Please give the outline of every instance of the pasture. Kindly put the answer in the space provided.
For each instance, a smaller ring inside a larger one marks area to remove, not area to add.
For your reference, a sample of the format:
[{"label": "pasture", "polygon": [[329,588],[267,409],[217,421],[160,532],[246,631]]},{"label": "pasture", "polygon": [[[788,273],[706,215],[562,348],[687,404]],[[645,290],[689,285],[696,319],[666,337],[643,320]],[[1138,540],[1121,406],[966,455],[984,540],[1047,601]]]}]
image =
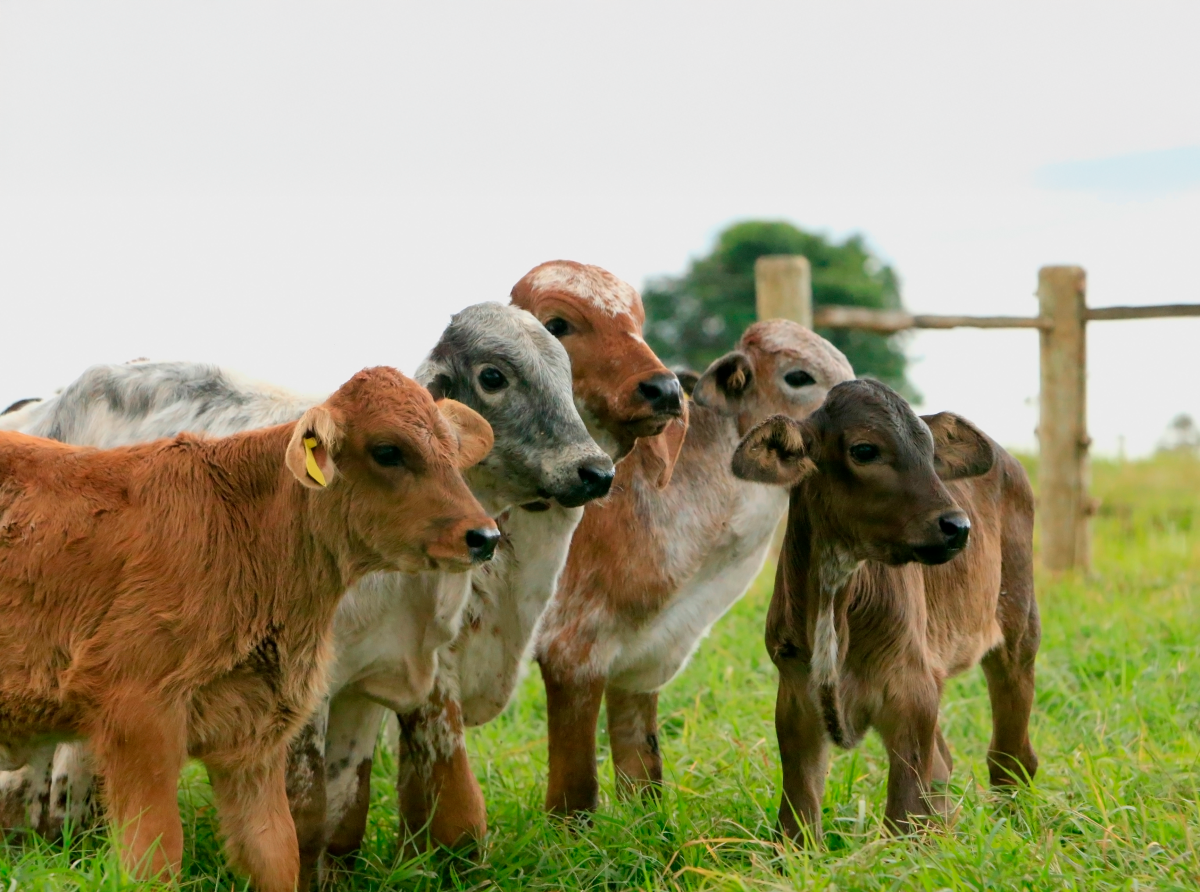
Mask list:
[{"label": "pasture", "polygon": [[[762,647],[763,619],[771,588],[771,567],[707,640],[685,673],[664,691],[660,705],[666,786],[659,806],[616,801],[608,763],[601,765],[604,801],[591,826],[569,825],[543,815],[546,706],[535,668],[526,679],[513,706],[493,724],[469,733],[471,757],[488,799],[491,834],[480,862],[439,854],[408,858],[397,849],[392,758],[380,747],[366,851],[336,889],[805,889],[870,890],[915,889],[1196,889],[1200,877],[1200,460],[1164,455],[1147,462],[1095,463],[1092,490],[1102,503],[1094,524],[1094,575],[1037,580],[1044,630],[1031,735],[1042,765],[1032,788],[1008,796],[986,789],[985,753],[990,727],[987,693],[978,669],[949,683],[943,701],[944,728],[955,758],[954,788],[961,805],[956,820],[918,839],[892,839],[881,831],[887,762],[876,739],[833,758],[825,799],[826,851],[812,853],[773,841],[779,771],[772,721],[776,674]],[[76,834],[65,846],[10,837],[0,859],[0,890],[66,889],[113,890],[144,887],[123,877],[103,832]],[[202,768],[191,766],[180,787],[185,819],[184,889],[241,888],[223,865]]]}]

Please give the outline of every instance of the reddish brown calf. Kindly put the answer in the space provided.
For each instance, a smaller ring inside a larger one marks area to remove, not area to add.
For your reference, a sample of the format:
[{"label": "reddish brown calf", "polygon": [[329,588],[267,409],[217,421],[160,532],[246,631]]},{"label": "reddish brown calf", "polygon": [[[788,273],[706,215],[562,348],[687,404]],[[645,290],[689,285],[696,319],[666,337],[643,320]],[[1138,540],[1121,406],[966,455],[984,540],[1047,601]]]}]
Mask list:
[{"label": "reddish brown calf", "polygon": [[365,573],[378,570],[464,569],[490,555],[499,532],[466,487],[460,472],[491,449],[491,429],[476,413],[449,400],[437,405],[423,388],[391,369],[364,370],[298,422],[211,441],[188,436],[102,452],[11,433],[0,434],[0,713],[0,753],[7,769],[21,767],[28,747],[55,738],[87,737],[104,781],[109,817],[121,829],[125,862],[156,876],[179,870],[183,835],[176,803],[177,774],[188,755],[200,758],[208,768],[230,856],[266,892],[293,892],[297,883],[298,847],[285,791],[286,746],[321,694],[334,610],[345,588]]},{"label": "reddish brown calf", "polygon": [[620,464],[610,497],[588,506],[572,541],[566,568],[540,629],[536,651],[547,693],[549,768],[546,808],[564,814],[595,810],[598,803],[596,732],[602,697],[606,705],[613,768],[621,791],[639,790],[655,796],[662,778],[663,756],[658,742],[657,703],[659,690],[680,671],[713,624],[738,600],[760,571],[772,537],[786,509],[786,494],[777,488],[747,483],[732,476],[730,458],[749,428],[777,412],[802,419],[819,407],[832,386],[855,376],[847,360],[834,346],[808,329],[783,319],[750,325],[731,353],[715,361],[696,381],[688,411],[687,432],[668,486],[660,485],[660,465],[645,440]]},{"label": "reddish brown calf", "polygon": [[639,438],[646,438],[668,475],[682,441],[682,427],[676,436],[667,423],[683,416],[683,393],[677,378],[662,363],[641,337],[645,318],[641,297],[632,287],[602,268],[568,261],[552,261],[532,269],[512,289],[512,304],[533,313],[562,343],[571,359],[575,397],[580,413],[598,443],[617,460],[628,453]]},{"label": "reddish brown calf", "polygon": [[779,415],[751,431],[734,455],[733,472],[744,479],[790,487],[788,524],[767,622],[766,644],[781,675],[775,721],[785,776],[779,822],[789,837],[821,836],[821,804],[830,738],[841,747],[855,747],[870,726],[880,733],[890,758],[886,819],[895,830],[909,831],[915,817],[947,810],[933,786],[948,781],[953,760],[937,722],[943,680],[982,662],[992,702],[993,734],[987,758],[993,785],[1011,784],[1033,776],[1038,765],[1028,735],[1040,627],[1032,577],[1033,498],[1026,475],[1018,462],[964,419],[945,413],[919,419],[899,396],[878,382],[860,380],[835,386],[821,409],[801,423]]}]

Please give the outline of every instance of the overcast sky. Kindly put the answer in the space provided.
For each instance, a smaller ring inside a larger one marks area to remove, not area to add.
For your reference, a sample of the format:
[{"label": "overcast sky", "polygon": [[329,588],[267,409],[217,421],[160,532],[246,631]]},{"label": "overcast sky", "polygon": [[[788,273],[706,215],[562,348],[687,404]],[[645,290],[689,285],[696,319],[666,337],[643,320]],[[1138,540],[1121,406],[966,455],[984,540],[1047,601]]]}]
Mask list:
[{"label": "overcast sky", "polygon": [[[504,300],[513,283],[535,263],[562,257],[600,264],[641,288],[647,277],[680,272],[731,221],[748,218],[784,219],[840,237],[856,231],[901,274],[905,305],[918,313],[1034,314],[1037,267],[1068,262],[1088,268],[1091,305],[1199,302],[1200,188],[1200,4],[943,4],[657,3],[456,4],[57,3],[0,1],[0,404],[60,388],[92,363],[141,357],[210,360],[299,390],[331,390],[364,364],[388,363],[411,372],[455,310],[484,299]],[[1150,452],[1173,414],[1200,414],[1199,320],[1093,323],[1089,336],[1090,424],[1098,452]],[[1007,445],[1032,446],[1039,373],[1034,331],[921,333],[910,340],[914,379],[930,410],[952,409],[977,421]]]}]

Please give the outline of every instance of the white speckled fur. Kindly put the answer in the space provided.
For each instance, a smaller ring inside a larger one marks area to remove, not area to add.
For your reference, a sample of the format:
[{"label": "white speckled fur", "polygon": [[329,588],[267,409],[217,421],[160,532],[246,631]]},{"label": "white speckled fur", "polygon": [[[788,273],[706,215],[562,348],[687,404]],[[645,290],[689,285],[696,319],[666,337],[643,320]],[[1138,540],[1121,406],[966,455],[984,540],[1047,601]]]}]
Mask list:
[{"label": "white speckled fur", "polygon": [[[632,692],[655,692],[683,668],[712,626],[742,595],[764,562],[773,533],[787,508],[787,495],[782,490],[737,480],[720,456],[731,453],[739,438],[734,419],[712,417],[691,427],[670,487],[660,492],[649,482],[635,478],[631,484],[639,498],[639,515],[653,535],[657,559],[665,576],[684,580],[655,614],[633,621],[611,610],[603,597],[579,599],[561,597],[552,602],[543,621],[538,646],[539,655],[548,647],[569,648],[572,656],[555,661],[561,672],[573,672],[579,677],[606,677],[613,687]],[[695,421],[702,410],[692,409]]]},{"label": "white speckled fur", "polygon": [[633,312],[635,307],[639,307],[641,302],[640,296],[632,286],[598,267],[577,265],[546,265],[533,273],[529,283],[535,291],[544,292],[562,291],[587,302],[611,315]]},{"label": "white speckled fur", "polygon": [[583,514],[583,508],[565,508],[555,505],[543,512],[513,511],[498,520],[507,543],[491,567],[473,574],[471,596],[466,609],[463,629],[452,647],[443,652],[438,676],[453,676],[465,724],[471,727],[488,722],[506,707],[525,669],[540,619],[554,593],[568,553],[572,535]]},{"label": "white speckled fur", "polygon": [[741,493],[730,524],[727,538],[705,557],[695,575],[677,591],[667,607],[646,626],[620,636],[620,644],[608,672],[611,686],[631,692],[652,692],[664,686],[682,670],[716,621],[741,597],[762,568],[774,531],[787,508],[786,492],[752,492],[762,487],[746,483],[747,491]]}]

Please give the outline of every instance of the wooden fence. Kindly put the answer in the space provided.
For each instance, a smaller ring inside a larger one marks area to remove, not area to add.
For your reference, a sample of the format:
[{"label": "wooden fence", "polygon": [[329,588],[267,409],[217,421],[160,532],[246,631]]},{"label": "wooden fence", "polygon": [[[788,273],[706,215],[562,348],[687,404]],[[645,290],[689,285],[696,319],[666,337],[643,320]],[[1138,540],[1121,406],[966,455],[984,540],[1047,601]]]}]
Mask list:
[{"label": "wooden fence", "polygon": [[1039,330],[1041,371],[1038,436],[1040,455],[1039,523],[1041,531],[1041,561],[1048,570],[1090,569],[1089,518],[1096,506],[1088,494],[1090,441],[1086,420],[1086,325],[1088,321],[1200,316],[1199,304],[1089,308],[1086,303],[1086,273],[1080,266],[1043,266],[1038,277],[1039,314],[1035,316],[995,316],[915,315],[902,311],[839,306],[812,308],[811,271],[806,258],[797,256],[760,257],[756,265],[757,318],[787,318],[809,327],[844,328],[890,333],[912,329],[993,328],[1023,328]]}]

